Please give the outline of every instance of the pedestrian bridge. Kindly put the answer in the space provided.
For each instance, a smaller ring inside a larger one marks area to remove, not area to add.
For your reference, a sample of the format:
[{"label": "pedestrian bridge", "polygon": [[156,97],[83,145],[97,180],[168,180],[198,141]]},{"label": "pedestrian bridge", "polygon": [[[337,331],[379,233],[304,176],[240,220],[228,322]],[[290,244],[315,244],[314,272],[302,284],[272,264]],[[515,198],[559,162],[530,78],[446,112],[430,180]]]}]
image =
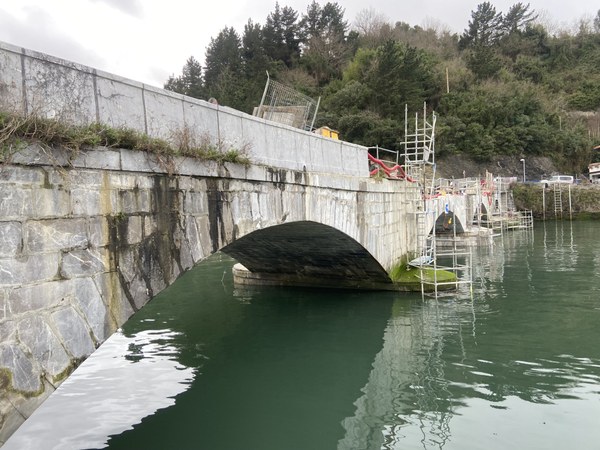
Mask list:
[{"label": "pedestrian bridge", "polygon": [[[92,148],[73,153],[32,142],[16,151],[0,168],[0,441],[0,445],[75,367],[147,301],[174,282],[184,272],[220,249],[231,255],[255,273],[277,275],[287,283],[351,288],[390,289],[388,271],[404,257],[410,256],[416,240],[415,199],[421,198],[419,185],[404,180],[370,179],[367,148],[270,122],[224,107],[189,98],[36,52],[0,43],[0,109],[9,112],[63,120],[74,124],[99,123],[132,129],[169,140],[185,132],[229,148],[244,149],[252,164],[246,165],[174,157],[166,159],[146,152],[112,148]],[[480,201],[458,195],[429,201],[432,205],[444,201],[465,225]]]}]

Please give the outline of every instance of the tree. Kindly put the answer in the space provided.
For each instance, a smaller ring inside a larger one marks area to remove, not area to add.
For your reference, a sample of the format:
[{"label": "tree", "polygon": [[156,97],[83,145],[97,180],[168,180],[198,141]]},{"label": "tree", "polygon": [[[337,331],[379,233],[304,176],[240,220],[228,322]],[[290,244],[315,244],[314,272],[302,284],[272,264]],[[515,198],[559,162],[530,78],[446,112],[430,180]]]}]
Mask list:
[{"label": "tree", "polygon": [[240,37],[234,29],[231,27],[222,30],[216,38],[211,40],[206,52],[206,68],[204,76],[207,94],[217,99],[220,103],[239,108],[242,106],[244,86],[244,79],[242,70],[241,45]]},{"label": "tree", "polygon": [[596,16],[593,21],[594,27],[594,29],[596,33],[600,33],[600,10],[598,10]]},{"label": "tree", "polygon": [[196,98],[201,99],[205,97],[205,92],[202,75],[202,68],[199,62],[192,56],[187,61],[183,68],[182,75],[178,77],[170,76],[164,87],[166,89]]},{"label": "tree", "polygon": [[339,77],[343,66],[347,59],[349,51],[346,40],[347,23],[343,17],[344,10],[336,3],[328,3],[323,7],[314,1],[308,8],[300,23],[301,30],[304,41],[304,46],[302,58],[302,63],[315,78],[319,85],[323,85],[334,77]]},{"label": "tree", "polygon": [[280,8],[278,1],[275,6],[275,11],[268,15],[263,31],[263,39],[265,52],[273,61],[282,61],[289,69],[300,59],[300,30],[297,22],[298,14],[296,11],[289,7]]},{"label": "tree", "polygon": [[537,15],[533,10],[529,12],[530,4],[524,5],[520,2],[513,5],[501,20],[501,27],[504,33],[508,34],[522,31],[532,22],[537,19]]},{"label": "tree", "polygon": [[468,28],[461,36],[459,42],[460,48],[464,49],[475,46],[493,46],[498,40],[502,32],[502,13],[497,13],[494,6],[489,2],[485,2],[477,5],[477,10],[472,12]]},{"label": "tree", "polygon": [[250,19],[244,29],[244,33],[242,39],[242,60],[244,77],[246,81],[245,85],[244,102],[245,103],[244,110],[249,113],[252,112],[253,107],[258,105],[260,101],[266,77],[266,72],[274,72],[274,68],[264,49],[263,42],[263,30],[259,24],[254,24]]}]

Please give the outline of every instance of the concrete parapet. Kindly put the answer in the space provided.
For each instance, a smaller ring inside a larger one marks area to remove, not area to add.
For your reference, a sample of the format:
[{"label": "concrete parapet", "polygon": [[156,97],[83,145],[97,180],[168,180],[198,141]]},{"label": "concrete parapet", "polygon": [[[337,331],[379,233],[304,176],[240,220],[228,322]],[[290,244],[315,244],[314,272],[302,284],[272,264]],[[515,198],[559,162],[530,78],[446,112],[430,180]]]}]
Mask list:
[{"label": "concrete parapet", "polygon": [[[368,177],[368,163],[366,147],[332,139],[249,115],[236,110],[147,85],[98,70],[41,53],[0,42],[0,109],[62,120],[77,124],[102,123],[115,127],[127,127],[145,133],[152,137],[175,141],[178,133],[190,133],[197,139],[207,139],[224,147],[245,151],[253,163],[291,170]],[[115,162],[110,159],[106,161],[107,167]],[[96,165],[104,163],[96,160]]]}]

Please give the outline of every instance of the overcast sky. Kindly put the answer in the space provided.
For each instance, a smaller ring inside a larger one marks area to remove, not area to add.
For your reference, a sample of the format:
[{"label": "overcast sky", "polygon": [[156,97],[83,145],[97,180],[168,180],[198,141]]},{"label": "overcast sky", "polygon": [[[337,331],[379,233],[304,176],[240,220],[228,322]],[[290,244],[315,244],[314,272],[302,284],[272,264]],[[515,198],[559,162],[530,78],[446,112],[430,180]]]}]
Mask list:
[{"label": "overcast sky", "polygon": [[[179,75],[188,57],[193,56],[203,63],[205,49],[222,28],[233,26],[241,35],[245,23],[250,19],[263,25],[268,14],[274,10],[275,0],[238,1],[234,0],[197,1],[181,0],[0,0],[0,41],[46,53],[159,87],[164,83],[171,74]],[[337,1],[345,10],[345,18],[351,25],[359,12],[369,7],[387,17],[390,22],[402,21],[414,25],[436,24],[460,33],[467,27],[471,14],[482,0],[373,0],[368,3],[363,0]],[[530,4],[548,23],[565,28],[573,27],[581,18],[593,19],[600,8],[599,0],[530,0]],[[301,13],[305,12],[311,0],[281,0],[279,6],[290,6]],[[498,0],[493,2],[498,12],[506,12],[515,0]]]}]

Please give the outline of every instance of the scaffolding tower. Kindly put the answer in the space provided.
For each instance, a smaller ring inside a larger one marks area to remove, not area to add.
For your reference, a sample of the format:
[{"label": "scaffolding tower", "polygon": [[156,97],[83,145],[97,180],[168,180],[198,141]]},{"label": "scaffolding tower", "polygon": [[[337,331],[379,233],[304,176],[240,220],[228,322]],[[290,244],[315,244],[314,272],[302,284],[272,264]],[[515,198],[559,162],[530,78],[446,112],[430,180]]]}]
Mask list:
[{"label": "scaffolding tower", "polygon": [[[420,184],[420,191],[412,198],[416,235],[414,250],[415,258],[408,264],[420,271],[419,275],[422,296],[431,291],[437,299],[439,290],[456,289],[463,285],[472,286],[471,253],[460,246],[456,234],[456,220],[452,220],[452,240],[436,238],[436,219],[445,212],[440,209],[440,201],[435,200],[442,188],[436,181],[435,172],[435,134],[436,114],[432,113],[431,120],[427,119],[427,107],[424,102],[422,119],[416,112],[413,129],[409,129],[408,107],[405,107],[405,128],[403,162],[406,173],[410,178]],[[442,277],[442,270],[447,275],[452,274],[448,277]],[[438,244],[445,248],[438,250]],[[446,214],[448,208],[446,203]]]}]

